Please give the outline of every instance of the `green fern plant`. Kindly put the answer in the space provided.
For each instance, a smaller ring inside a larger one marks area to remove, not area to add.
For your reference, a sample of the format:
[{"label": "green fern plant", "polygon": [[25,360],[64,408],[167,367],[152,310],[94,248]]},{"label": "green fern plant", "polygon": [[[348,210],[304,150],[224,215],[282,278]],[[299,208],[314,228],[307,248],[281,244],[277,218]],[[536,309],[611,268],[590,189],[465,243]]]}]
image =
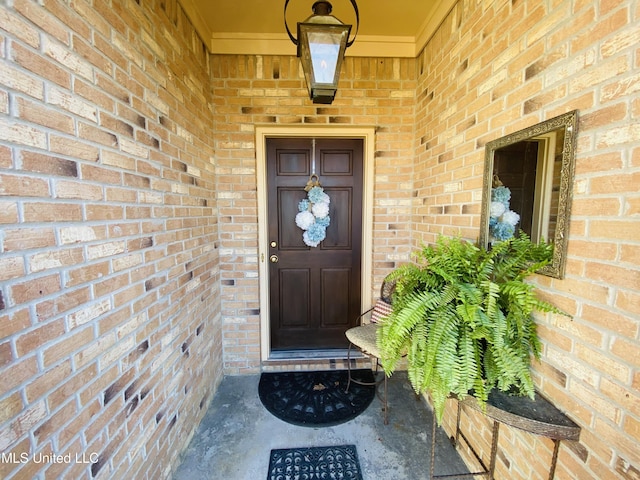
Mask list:
[{"label": "green fern plant", "polygon": [[493,387],[519,395],[534,396],[534,386],[530,370],[531,357],[539,358],[540,346],[532,311],[563,313],[555,307],[537,298],[533,285],[525,282],[526,278],[548,263],[552,257],[552,246],[543,242],[535,244],[522,232],[518,237],[497,243],[490,251],[459,238],[440,237],[434,246],[426,246],[416,254],[416,262],[404,265],[392,272],[388,278],[396,283],[393,299],[393,311],[378,331],[378,345],[382,352],[382,366],[390,376],[403,356],[407,356],[409,380],[417,393],[428,392],[432,398],[437,419],[441,423],[446,399],[452,395],[460,397],[473,394],[483,407]]}]

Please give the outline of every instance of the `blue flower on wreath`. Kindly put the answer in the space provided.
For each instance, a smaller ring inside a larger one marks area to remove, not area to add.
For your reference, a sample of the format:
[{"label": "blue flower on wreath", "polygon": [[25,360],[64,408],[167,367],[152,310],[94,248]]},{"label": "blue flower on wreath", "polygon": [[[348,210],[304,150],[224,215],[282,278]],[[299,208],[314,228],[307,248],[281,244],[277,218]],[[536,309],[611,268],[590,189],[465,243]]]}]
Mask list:
[{"label": "blue flower on wreath", "polygon": [[309,190],[308,194],[308,198],[311,203],[329,203],[329,196],[323,191],[322,187],[315,186]]},{"label": "blue flower on wreath", "polygon": [[514,236],[515,230],[515,226],[505,222],[498,222],[492,229],[491,233],[495,240],[502,241],[506,240]]},{"label": "blue flower on wreath", "polygon": [[327,216],[320,218],[316,218],[316,224],[320,225],[326,228],[327,227],[329,226],[330,222],[330,217],[328,216]]},{"label": "blue flower on wreath", "polygon": [[499,202],[504,204],[507,209],[509,206],[509,202],[511,197],[511,193],[509,188],[505,186],[499,186],[492,189],[491,196],[491,201]]},{"label": "blue flower on wreath", "polygon": [[301,200],[298,205],[298,211],[301,212],[307,211],[310,210],[310,204],[309,200],[305,198],[306,199]]},{"label": "blue flower on wreath", "polygon": [[324,239],[326,235],[326,228],[318,223],[313,223],[306,232],[310,241],[313,242],[318,243]]}]

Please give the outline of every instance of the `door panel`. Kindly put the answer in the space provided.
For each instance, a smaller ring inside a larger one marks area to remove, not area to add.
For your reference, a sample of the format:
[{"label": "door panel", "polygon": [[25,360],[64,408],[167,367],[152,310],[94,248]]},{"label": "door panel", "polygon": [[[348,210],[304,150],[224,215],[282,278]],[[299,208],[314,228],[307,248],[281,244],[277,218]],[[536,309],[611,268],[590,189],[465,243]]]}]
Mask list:
[{"label": "door panel", "polygon": [[[316,139],[314,156],[312,139],[290,139],[276,138],[267,140],[267,169],[269,257],[277,256],[277,262],[269,262],[270,290],[270,325],[272,350],[284,350],[345,348],[347,343],[344,333],[357,320],[361,303],[361,245],[363,161],[363,140],[343,139]],[[306,197],[305,186],[312,172],[315,157],[315,170],[325,191],[330,197],[330,223],[325,240],[316,248],[305,245],[302,238],[303,231],[294,224],[299,202]]]},{"label": "door panel", "polygon": [[353,167],[353,157],[349,151],[335,151],[331,152],[322,152],[322,161],[321,166],[322,168],[321,175],[344,175],[351,176],[354,174]]},{"label": "door panel", "polygon": [[353,244],[352,239],[352,225],[351,212],[345,209],[337,207],[335,205],[348,205],[353,204],[353,194],[352,189],[339,188],[335,188],[328,191],[331,198],[330,211],[331,224],[329,229],[327,229],[327,235],[321,246],[322,248],[341,249],[351,249]]},{"label": "door panel", "polygon": [[[298,212],[298,203],[306,197],[306,192],[299,187],[295,188],[286,188],[278,189],[278,203],[279,207],[277,213],[278,217],[277,222],[278,225],[285,225],[293,220],[295,225],[295,217]],[[281,250],[304,249],[308,248],[301,239],[301,231],[298,227],[294,228],[279,229],[277,236],[279,245]],[[271,217],[269,221],[271,225]],[[274,238],[272,235],[270,238]]]},{"label": "door panel", "polygon": [[345,329],[350,327],[348,304],[349,298],[351,294],[350,289],[350,283],[351,269],[323,269],[321,273],[322,281],[322,326],[341,327]]},{"label": "door panel", "polygon": [[[310,287],[309,270],[305,269],[281,269],[279,278],[280,299],[280,304],[285,304],[289,314],[283,316],[282,321],[282,325],[286,327],[302,327],[308,324],[309,320],[309,311],[308,311]],[[286,292],[294,291],[298,294],[294,297],[287,297]]]}]

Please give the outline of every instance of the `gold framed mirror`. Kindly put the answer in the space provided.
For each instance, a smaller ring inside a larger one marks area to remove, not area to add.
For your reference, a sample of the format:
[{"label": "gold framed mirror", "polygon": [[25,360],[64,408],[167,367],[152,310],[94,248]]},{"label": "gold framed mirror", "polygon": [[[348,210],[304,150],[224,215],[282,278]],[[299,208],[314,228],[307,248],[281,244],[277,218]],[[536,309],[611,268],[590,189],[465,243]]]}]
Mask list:
[{"label": "gold framed mirror", "polygon": [[[546,240],[554,245],[552,262],[538,272],[556,278],[563,278],[564,274],[575,161],[575,148],[577,133],[577,109],[564,114],[486,143],[479,243],[482,248],[489,248],[491,243],[506,238],[509,234],[508,229],[522,230],[535,242]],[[506,216],[497,216],[502,207],[492,200],[492,190],[495,194],[507,192],[505,202],[509,225],[518,218],[515,227],[500,223]],[[501,186],[505,188],[494,190]],[[507,229],[500,229],[506,225]]]}]

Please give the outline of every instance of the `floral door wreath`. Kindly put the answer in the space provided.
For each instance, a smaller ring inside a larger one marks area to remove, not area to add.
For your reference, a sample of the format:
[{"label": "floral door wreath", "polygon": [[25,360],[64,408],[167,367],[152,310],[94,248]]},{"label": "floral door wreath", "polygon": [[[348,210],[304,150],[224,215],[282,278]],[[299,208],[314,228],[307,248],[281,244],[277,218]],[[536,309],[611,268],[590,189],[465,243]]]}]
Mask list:
[{"label": "floral door wreath", "polygon": [[306,185],[307,198],[300,201],[298,205],[298,212],[295,218],[296,225],[304,231],[303,236],[303,240],[305,244],[311,247],[316,247],[326,238],[326,228],[330,225],[329,209],[330,199],[329,195],[325,193],[320,183],[318,176],[314,173],[310,177]]}]

